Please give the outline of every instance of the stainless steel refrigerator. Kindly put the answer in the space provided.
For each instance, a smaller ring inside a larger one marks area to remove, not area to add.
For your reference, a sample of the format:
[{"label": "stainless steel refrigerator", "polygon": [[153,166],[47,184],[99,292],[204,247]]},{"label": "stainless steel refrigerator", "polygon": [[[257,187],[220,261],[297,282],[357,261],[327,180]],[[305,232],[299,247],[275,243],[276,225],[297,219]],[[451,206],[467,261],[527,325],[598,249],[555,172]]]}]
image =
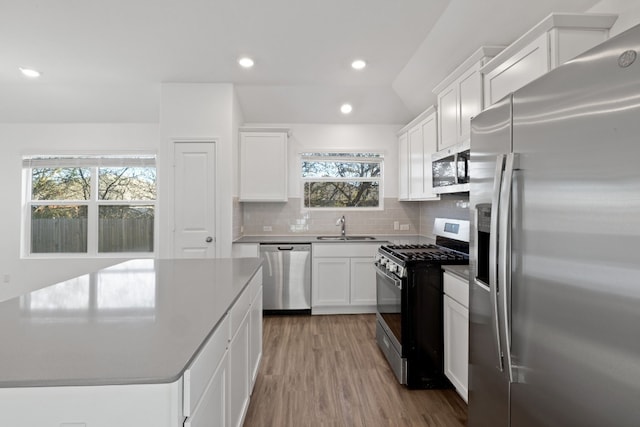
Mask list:
[{"label": "stainless steel refrigerator", "polygon": [[471,120],[471,230],[469,427],[640,427],[640,25],[608,41],[520,89]]}]

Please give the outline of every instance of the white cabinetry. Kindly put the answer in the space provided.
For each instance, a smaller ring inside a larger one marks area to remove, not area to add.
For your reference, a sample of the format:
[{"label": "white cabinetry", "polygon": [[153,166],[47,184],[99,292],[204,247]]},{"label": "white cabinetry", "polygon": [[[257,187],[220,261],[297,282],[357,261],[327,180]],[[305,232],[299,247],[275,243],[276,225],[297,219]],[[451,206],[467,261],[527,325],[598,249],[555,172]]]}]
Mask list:
[{"label": "white cabinetry", "polygon": [[379,243],[322,243],[313,245],[312,272],[312,314],[363,313],[375,313],[376,299],[376,291],[374,259]]},{"label": "white cabinetry", "polygon": [[398,133],[398,169],[399,173],[398,190],[398,200],[409,200],[409,174],[408,137],[406,127]]},{"label": "white cabinetry", "polygon": [[486,64],[481,70],[484,76],[485,107],[493,104],[508,94],[518,89],[567,61],[602,42],[608,38],[609,29],[616,20],[617,15],[575,14],[551,14],[541,22],[505,49],[498,55]]},{"label": "white cabinetry", "polygon": [[253,390],[257,376],[262,356],[263,315],[263,293],[262,286],[260,286],[253,299],[250,310],[249,328],[250,336],[250,351],[249,355],[251,384],[250,385],[250,390]]},{"label": "white cabinetry", "polygon": [[258,130],[240,129],[240,151],[239,155],[240,181],[239,201],[244,202],[256,201],[267,202],[286,202],[288,198],[287,189],[287,166],[288,162],[287,139],[287,129],[264,129]]},{"label": "white cabinetry", "polygon": [[439,196],[433,193],[432,182],[431,156],[437,149],[437,115],[434,107],[431,107],[398,132],[399,166],[399,200],[438,200]]},{"label": "white cabinetry", "polygon": [[479,69],[500,51],[503,47],[482,47],[458,67],[445,79],[432,90],[438,98],[438,138],[437,151],[445,149],[454,145],[467,142],[470,137],[470,119],[481,111],[484,107],[483,96],[482,77]]},{"label": "white cabinetry", "polygon": [[469,349],[468,342],[469,330],[468,321],[469,317],[468,306],[468,283],[451,273],[445,272],[443,276],[444,280],[444,362],[445,374],[455,387],[460,396],[467,402],[468,398],[468,353]]}]

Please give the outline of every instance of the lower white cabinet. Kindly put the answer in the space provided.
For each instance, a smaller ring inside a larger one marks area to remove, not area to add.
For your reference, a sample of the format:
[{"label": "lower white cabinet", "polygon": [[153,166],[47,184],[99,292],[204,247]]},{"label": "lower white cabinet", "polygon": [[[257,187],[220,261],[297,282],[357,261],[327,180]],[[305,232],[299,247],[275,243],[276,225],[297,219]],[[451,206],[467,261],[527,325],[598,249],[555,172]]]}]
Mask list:
[{"label": "lower white cabinet", "polygon": [[251,305],[250,312],[250,317],[249,321],[250,325],[249,329],[250,335],[250,375],[251,381],[250,390],[252,391],[256,380],[262,356],[263,315],[263,290],[261,286],[257,292]]},{"label": "lower white cabinet", "polygon": [[468,344],[469,330],[468,322],[469,318],[468,305],[468,283],[449,273],[444,272],[444,365],[445,373],[465,402],[468,402],[468,354],[469,348]]},{"label": "lower white cabinet", "polygon": [[376,279],[374,265],[374,257],[380,243],[322,243],[313,245],[312,270],[312,314],[365,313],[374,313],[376,306]]},{"label": "lower white cabinet", "polygon": [[250,380],[249,351],[250,346],[249,341],[249,312],[247,312],[229,345],[229,371],[231,379],[229,390],[230,412],[230,427],[241,427],[249,404],[249,398],[250,394],[249,389]]},{"label": "lower white cabinet", "polygon": [[229,373],[228,352],[225,352],[223,357],[209,382],[202,398],[194,410],[192,416],[185,418],[184,427],[226,427],[228,418],[227,409],[227,390],[229,386]]}]

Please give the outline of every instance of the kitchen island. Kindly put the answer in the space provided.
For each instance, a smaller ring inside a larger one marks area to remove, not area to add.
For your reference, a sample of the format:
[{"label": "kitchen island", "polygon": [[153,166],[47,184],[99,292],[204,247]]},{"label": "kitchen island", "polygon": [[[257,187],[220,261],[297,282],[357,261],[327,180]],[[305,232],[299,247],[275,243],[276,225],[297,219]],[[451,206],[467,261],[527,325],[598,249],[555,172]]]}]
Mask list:
[{"label": "kitchen island", "polygon": [[[190,423],[192,417],[210,420],[211,403],[205,399],[211,394],[222,400],[235,426],[241,421],[247,406],[251,376],[255,373],[261,352],[261,286],[260,259],[247,259],[177,260],[133,260],[50,286],[0,304],[0,335],[3,339],[0,355],[0,425],[22,426],[83,427],[132,426],[175,427]],[[222,397],[211,391],[209,386],[222,368]],[[223,379],[234,372],[243,377],[236,387],[234,378]],[[232,350],[239,357],[227,357]]]}]

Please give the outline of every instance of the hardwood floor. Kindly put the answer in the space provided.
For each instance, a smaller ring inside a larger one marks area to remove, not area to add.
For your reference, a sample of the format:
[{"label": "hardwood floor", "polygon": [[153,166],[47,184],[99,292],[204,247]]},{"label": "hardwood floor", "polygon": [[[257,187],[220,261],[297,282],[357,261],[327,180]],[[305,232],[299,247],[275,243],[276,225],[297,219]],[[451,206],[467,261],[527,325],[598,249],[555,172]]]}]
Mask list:
[{"label": "hardwood floor", "polygon": [[375,342],[375,315],[341,315],[337,316],[266,316],[264,322],[263,358],[245,421],[244,427],[360,427],[397,426],[462,427],[466,425],[466,405],[454,390],[409,390],[399,385]]}]

